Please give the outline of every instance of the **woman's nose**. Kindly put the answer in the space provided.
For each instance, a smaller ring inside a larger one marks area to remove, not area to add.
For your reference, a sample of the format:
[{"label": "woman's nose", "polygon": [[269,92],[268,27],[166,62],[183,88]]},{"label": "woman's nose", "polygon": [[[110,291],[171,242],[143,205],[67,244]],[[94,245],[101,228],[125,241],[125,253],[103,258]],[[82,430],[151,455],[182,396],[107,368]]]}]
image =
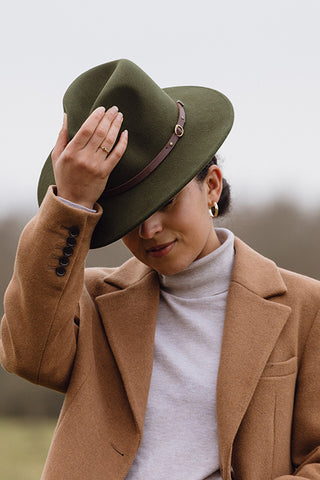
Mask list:
[{"label": "woman's nose", "polygon": [[158,233],[162,231],[162,225],[160,216],[159,212],[156,212],[152,215],[142,223],[139,226],[139,236],[144,239],[148,239],[152,238]]}]

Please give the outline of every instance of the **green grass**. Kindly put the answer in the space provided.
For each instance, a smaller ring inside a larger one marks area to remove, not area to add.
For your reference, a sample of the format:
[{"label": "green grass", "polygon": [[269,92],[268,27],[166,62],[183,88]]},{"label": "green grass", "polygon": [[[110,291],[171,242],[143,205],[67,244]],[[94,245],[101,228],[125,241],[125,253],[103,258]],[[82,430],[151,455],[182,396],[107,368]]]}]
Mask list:
[{"label": "green grass", "polygon": [[40,478],[56,422],[53,420],[30,420],[14,418],[0,418],[0,476],[1,480],[39,480]]}]

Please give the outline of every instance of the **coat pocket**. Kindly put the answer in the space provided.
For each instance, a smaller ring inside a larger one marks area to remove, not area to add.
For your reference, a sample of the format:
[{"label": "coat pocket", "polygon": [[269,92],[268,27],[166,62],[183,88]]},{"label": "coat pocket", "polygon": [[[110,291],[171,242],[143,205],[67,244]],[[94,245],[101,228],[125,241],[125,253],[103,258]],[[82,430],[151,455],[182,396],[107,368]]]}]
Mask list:
[{"label": "coat pocket", "polygon": [[233,455],[233,466],[235,473],[235,478],[243,480],[253,479],[258,480],[264,480],[292,474],[293,468],[291,462],[291,432],[294,406],[295,388],[298,363],[296,356],[282,362],[270,362],[266,364],[236,436]]},{"label": "coat pocket", "polygon": [[267,363],[261,376],[261,378],[264,377],[278,377],[285,376],[293,374],[297,372],[297,357],[295,356],[287,360],[282,362],[275,362]]}]

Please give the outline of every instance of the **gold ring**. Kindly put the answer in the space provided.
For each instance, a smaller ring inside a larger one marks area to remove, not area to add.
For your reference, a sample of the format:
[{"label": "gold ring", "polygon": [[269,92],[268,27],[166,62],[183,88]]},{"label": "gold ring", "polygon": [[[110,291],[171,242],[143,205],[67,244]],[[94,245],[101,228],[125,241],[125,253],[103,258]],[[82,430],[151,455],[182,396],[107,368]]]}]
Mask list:
[{"label": "gold ring", "polygon": [[103,152],[105,152],[108,156],[109,154],[109,152],[105,146],[101,146],[98,148],[101,148]]}]

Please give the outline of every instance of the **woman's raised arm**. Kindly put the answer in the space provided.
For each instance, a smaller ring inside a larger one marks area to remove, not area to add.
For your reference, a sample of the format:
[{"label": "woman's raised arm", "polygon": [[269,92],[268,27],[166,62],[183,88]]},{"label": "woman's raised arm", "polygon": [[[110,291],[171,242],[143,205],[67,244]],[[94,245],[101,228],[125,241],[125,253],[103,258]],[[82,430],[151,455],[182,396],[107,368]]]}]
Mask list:
[{"label": "woman's raised arm", "polygon": [[91,114],[71,141],[67,143],[67,122],[66,118],[52,154],[54,170],[56,178],[57,188],[50,187],[37,215],[31,220],[22,233],[17,253],[13,277],[5,294],[5,314],[1,324],[0,359],[6,369],[36,383],[62,391],[66,391],[72,370],[77,349],[77,338],[78,328],[75,322],[84,292],[83,288],[85,260],[90,246],[91,236],[103,210],[96,204],[96,214],[69,206],[57,198],[56,193],[63,198],[87,207],[92,208],[104,189],[110,173],[120,159],[127,146],[127,135],[124,131],[116,143],[122,122],[122,115],[113,107],[106,112],[102,106]]}]

